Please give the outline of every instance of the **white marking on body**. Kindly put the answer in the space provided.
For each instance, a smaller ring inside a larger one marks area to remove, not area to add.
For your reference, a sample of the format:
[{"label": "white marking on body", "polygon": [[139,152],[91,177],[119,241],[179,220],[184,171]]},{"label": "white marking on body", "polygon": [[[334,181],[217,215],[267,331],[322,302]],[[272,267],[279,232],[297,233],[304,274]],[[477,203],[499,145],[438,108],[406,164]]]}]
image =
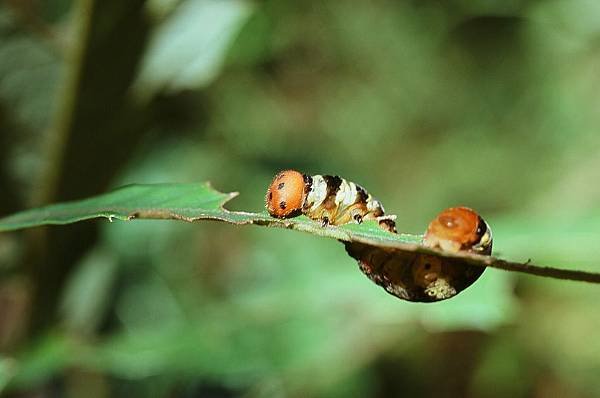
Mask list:
[{"label": "white marking on body", "polygon": [[484,234],[481,238],[479,242],[473,247],[476,250],[488,250],[492,244],[493,238],[491,229],[488,224],[484,221],[486,229],[486,230]]},{"label": "white marking on body", "polygon": [[310,212],[316,211],[326,198],[327,194],[327,185],[325,181],[321,175],[315,175],[311,178],[313,179],[311,189],[307,196],[307,206]]},{"label": "white marking on body", "polygon": [[346,197],[343,203],[346,206],[350,206],[356,202],[357,196],[357,188],[355,183],[351,182],[349,184],[349,189],[346,195]]},{"label": "white marking on body", "polygon": [[350,206],[355,203],[356,199],[356,186],[354,183],[346,181],[344,178],[341,183],[336,194],[335,201],[336,205],[342,210]]},{"label": "white marking on body", "polygon": [[481,239],[480,241],[480,245],[484,246],[488,246],[492,239],[491,231],[488,229],[484,234]]},{"label": "white marking on body", "polygon": [[380,210],[384,213],[384,210],[380,202],[376,199],[374,199],[370,194],[367,199],[367,209],[369,212],[373,212],[379,210]]},{"label": "white marking on body", "polygon": [[344,200],[346,195],[346,192],[349,188],[348,182],[344,179],[342,179],[335,196],[335,204],[339,206]]}]

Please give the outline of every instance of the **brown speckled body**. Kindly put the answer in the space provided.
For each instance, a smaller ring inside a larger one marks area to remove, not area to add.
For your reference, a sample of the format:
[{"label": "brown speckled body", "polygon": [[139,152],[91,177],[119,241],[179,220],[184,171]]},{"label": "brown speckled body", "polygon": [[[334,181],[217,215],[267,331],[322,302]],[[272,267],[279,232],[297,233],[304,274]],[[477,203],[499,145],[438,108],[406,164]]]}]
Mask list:
[{"label": "brown speckled body", "polygon": [[[381,286],[390,294],[409,301],[432,302],[443,300],[454,296],[475,282],[484,272],[485,268],[464,263],[461,259],[443,257],[430,254],[416,253],[377,247],[354,242],[345,243],[347,252],[358,261],[359,267],[372,281]],[[490,255],[492,248],[492,237],[491,230],[485,221],[473,210],[463,207],[445,209],[430,223],[423,240],[423,245],[435,249],[457,253],[462,251]]]},{"label": "brown speckled body", "polygon": [[386,292],[404,300],[418,302],[434,302],[451,298],[475,282],[483,274],[484,268],[465,264],[458,259],[443,258],[437,256],[376,247],[355,242],[345,242],[346,252],[358,261],[359,269],[376,284],[384,288]]}]

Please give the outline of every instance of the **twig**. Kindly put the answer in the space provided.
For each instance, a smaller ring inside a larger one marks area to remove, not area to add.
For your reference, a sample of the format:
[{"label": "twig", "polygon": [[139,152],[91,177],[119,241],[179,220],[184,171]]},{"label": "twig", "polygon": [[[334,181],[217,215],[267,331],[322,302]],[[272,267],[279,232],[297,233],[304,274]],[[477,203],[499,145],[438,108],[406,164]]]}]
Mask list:
[{"label": "twig", "polygon": [[596,273],[576,270],[571,270],[535,265],[531,264],[529,259],[526,263],[519,263],[511,262],[499,259],[493,258],[487,266],[513,272],[519,272],[533,275],[558,279],[596,283],[600,283],[600,273]]}]

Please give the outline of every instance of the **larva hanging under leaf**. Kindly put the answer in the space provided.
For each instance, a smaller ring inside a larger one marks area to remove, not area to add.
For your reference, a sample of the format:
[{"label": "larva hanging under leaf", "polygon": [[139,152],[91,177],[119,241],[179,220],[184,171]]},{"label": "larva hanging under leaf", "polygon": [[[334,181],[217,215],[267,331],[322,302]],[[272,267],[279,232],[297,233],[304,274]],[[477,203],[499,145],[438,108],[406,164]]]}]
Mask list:
[{"label": "larva hanging under leaf", "polygon": [[[347,252],[358,261],[359,267],[372,281],[381,286],[389,293],[405,300],[423,302],[434,302],[447,299],[454,296],[474,283],[484,273],[485,267],[467,264],[459,258],[451,258],[428,254],[376,247],[356,242],[345,242]],[[467,252],[488,255],[492,252],[492,235],[491,228],[477,212],[465,207],[453,207],[442,211],[431,221],[423,238],[422,244],[427,247],[453,253]]]},{"label": "larva hanging under leaf", "polygon": [[303,214],[312,219],[320,221],[324,225],[340,225],[353,222],[360,223],[366,220],[376,220],[381,227],[391,232],[396,232],[394,215],[386,215],[382,204],[374,198],[361,186],[337,176],[323,175],[309,176],[294,170],[286,170],[278,173],[274,178],[267,191],[266,198],[266,207],[270,215],[277,218],[290,218]]}]

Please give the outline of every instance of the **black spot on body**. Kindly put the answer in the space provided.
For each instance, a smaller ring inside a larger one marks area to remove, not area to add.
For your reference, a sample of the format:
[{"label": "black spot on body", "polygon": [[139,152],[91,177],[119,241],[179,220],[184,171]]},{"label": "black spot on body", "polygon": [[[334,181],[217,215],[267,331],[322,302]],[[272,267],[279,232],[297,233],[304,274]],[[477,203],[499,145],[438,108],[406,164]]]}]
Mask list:
[{"label": "black spot on body", "polygon": [[478,224],[476,232],[477,239],[476,237],[476,242],[480,242],[482,238],[485,234],[487,231],[487,225],[481,216],[479,216],[478,219]]},{"label": "black spot on body", "polygon": [[279,183],[277,189],[280,190],[284,187],[285,183],[284,182],[280,182],[282,183]]},{"label": "black spot on body", "polygon": [[270,190],[268,195],[269,201],[271,201],[273,197],[273,194]]},{"label": "black spot on body", "polygon": [[395,221],[390,219],[380,219],[379,221],[379,225],[386,230],[393,233],[397,233]]},{"label": "black spot on body", "polygon": [[287,214],[286,217],[287,218],[291,218],[296,217],[302,214],[302,213],[301,209],[296,209]]},{"label": "black spot on body", "polygon": [[304,195],[302,209],[305,210],[309,207],[306,199],[312,190],[313,180],[312,176],[304,174],[303,173],[304,187]]},{"label": "black spot on body", "polygon": [[280,209],[285,210],[286,208],[286,203],[285,201],[281,201],[279,204]]},{"label": "black spot on body", "polygon": [[337,193],[342,182],[342,179],[338,176],[336,176],[324,175],[323,178],[327,185],[327,196],[335,196]]},{"label": "black spot on body", "polygon": [[368,195],[365,189],[362,187],[358,185],[356,185],[357,197],[357,203],[367,203]]},{"label": "black spot on body", "polygon": [[305,186],[305,192],[310,192],[311,188],[312,188],[313,180],[312,176],[304,174],[303,173],[303,178]]}]

